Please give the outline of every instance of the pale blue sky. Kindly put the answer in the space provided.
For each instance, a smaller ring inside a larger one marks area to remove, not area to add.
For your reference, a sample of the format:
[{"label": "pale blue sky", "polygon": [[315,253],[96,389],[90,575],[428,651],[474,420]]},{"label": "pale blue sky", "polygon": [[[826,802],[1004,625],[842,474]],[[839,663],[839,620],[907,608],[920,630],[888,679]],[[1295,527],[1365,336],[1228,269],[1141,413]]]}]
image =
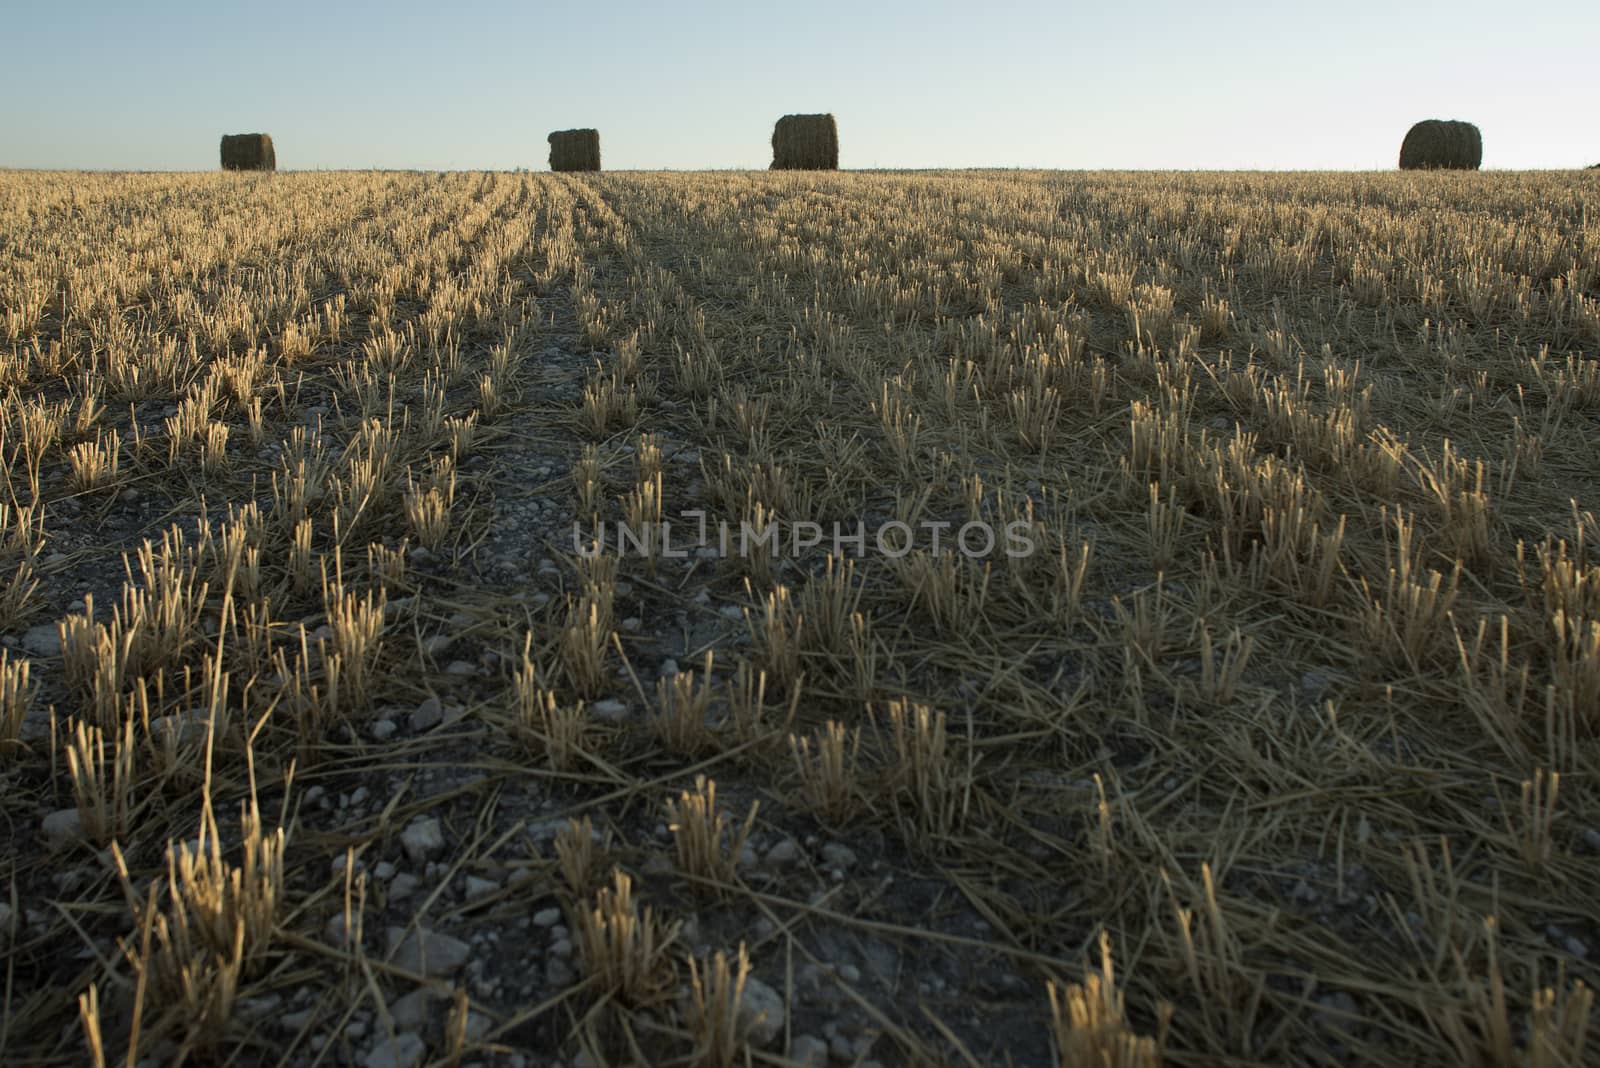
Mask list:
[{"label": "pale blue sky", "polygon": [[784,112],[832,111],[839,119],[842,167],[1393,168],[1405,129],[1418,118],[1463,118],[1482,127],[1485,168],[1567,167],[1599,162],[1600,3],[1570,0],[1511,3],[1323,2],[988,3],[709,3],[365,2],[0,0],[0,167],[215,169],[222,132],[270,132],[281,168],[546,168],[548,130],[597,126],[607,169],[765,167],[772,122]]}]

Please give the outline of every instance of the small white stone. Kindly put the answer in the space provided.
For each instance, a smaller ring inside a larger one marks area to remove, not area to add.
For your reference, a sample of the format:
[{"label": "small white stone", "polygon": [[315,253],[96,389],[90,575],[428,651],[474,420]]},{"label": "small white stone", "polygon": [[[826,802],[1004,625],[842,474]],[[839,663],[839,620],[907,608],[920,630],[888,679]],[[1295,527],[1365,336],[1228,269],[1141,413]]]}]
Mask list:
[{"label": "small white stone", "polygon": [[469,1012],[465,1029],[465,1038],[468,1043],[475,1043],[481,1041],[493,1028],[493,1020],[485,1015],[474,1012]]},{"label": "small white stone", "polygon": [[533,922],[536,926],[543,928],[550,928],[560,923],[563,914],[559,907],[549,907],[534,913]]},{"label": "small white stone", "polygon": [[444,843],[440,821],[436,818],[430,817],[416,820],[408,826],[401,836],[402,845],[409,859],[415,864],[421,864],[442,850]]},{"label": "small white stone", "polygon": [[821,1039],[810,1035],[801,1035],[794,1038],[791,1042],[788,1056],[790,1061],[805,1068],[823,1068],[829,1061],[829,1044]]},{"label": "small white stone", "polygon": [[44,838],[46,847],[50,852],[59,852],[66,849],[81,838],[81,817],[76,808],[54,811],[43,818],[41,825],[41,832]]},{"label": "small white stone", "polygon": [[394,1001],[389,1006],[389,1012],[397,1030],[406,1031],[421,1030],[432,1016],[431,1003],[439,997],[429,987],[420,987]]},{"label": "small white stone", "polygon": [[398,726],[390,719],[381,719],[373,724],[371,732],[374,738],[379,741],[385,741],[394,735]]},{"label": "small white stone", "polygon": [[324,933],[325,939],[329,945],[339,949],[349,948],[350,939],[346,932],[346,917],[340,912],[330,916],[325,926]]},{"label": "small white stone", "polygon": [[831,867],[841,870],[847,870],[855,865],[857,858],[853,851],[841,843],[828,843],[821,851],[824,862]]},{"label": "small white stone", "polygon": [[571,968],[562,958],[550,957],[545,961],[545,977],[548,984],[557,988],[563,988],[571,984],[575,977]]},{"label": "small white stone", "polygon": [[59,655],[61,651],[60,634],[55,624],[44,624],[29,628],[24,634],[22,641],[23,649],[31,655],[43,657],[53,657]]},{"label": "small white stone", "polygon": [[766,854],[767,862],[775,866],[784,866],[793,862],[799,856],[799,848],[793,839],[785,838],[772,847]]},{"label": "small white stone", "polygon": [[428,730],[442,722],[443,718],[443,708],[440,699],[436,696],[429,696],[419,704],[410,717],[410,726],[413,732],[419,733]]},{"label": "small white stone", "polygon": [[310,1007],[291,1013],[279,1016],[276,1021],[280,1029],[288,1033],[297,1034],[305,1028],[316,1011],[315,1007]]},{"label": "small white stone", "polygon": [[391,1039],[385,1038],[377,1043],[363,1061],[364,1068],[414,1068],[421,1063],[426,1053],[426,1045],[415,1033],[399,1033]]},{"label": "small white stone", "polygon": [[420,884],[420,880],[414,874],[404,873],[395,877],[389,887],[389,899],[393,901],[403,900],[415,893]]},{"label": "small white stone", "polygon": [[150,722],[151,739],[159,745],[170,744],[176,746],[203,742],[206,731],[206,710],[196,709],[159,717]]},{"label": "small white stone", "polygon": [[394,965],[405,970],[430,977],[448,975],[460,969],[467,961],[471,952],[470,946],[458,939],[423,928],[405,934],[400,928],[388,928],[388,939],[393,950],[392,961]]},{"label": "small white stone", "polygon": [[591,711],[597,719],[607,722],[618,722],[626,718],[628,714],[628,706],[623,702],[615,698],[608,698],[596,702],[590,706]]},{"label": "small white stone", "polygon": [[746,982],[738,1013],[739,1023],[751,1045],[759,1048],[768,1046],[783,1030],[786,1022],[786,1011],[782,997],[771,987],[757,978],[749,977]]},{"label": "small white stone", "polygon": [[470,875],[465,877],[465,896],[467,901],[474,902],[481,900],[497,892],[500,888],[500,884],[492,880]]}]

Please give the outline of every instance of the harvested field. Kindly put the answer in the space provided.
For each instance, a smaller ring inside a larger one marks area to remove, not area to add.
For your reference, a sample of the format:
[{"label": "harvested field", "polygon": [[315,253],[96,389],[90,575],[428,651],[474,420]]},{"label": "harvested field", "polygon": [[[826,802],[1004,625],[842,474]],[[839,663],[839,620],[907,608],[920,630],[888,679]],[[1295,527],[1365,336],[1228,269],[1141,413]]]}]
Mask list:
[{"label": "harvested field", "polygon": [[1077,1064],[1116,1046],[1127,1064],[1578,1065],[1600,1045],[1591,1004],[1600,939],[1600,175],[1004,173],[292,174],[244,185],[217,174],[0,174],[0,792],[0,1064],[439,1064]]}]

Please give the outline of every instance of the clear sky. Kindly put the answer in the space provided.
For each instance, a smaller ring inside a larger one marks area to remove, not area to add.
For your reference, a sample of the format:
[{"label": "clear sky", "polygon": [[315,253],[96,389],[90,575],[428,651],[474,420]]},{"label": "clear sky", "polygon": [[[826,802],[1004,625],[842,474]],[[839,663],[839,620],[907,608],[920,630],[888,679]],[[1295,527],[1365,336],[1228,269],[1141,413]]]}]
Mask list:
[{"label": "clear sky", "polygon": [[1419,118],[1466,118],[1483,130],[1485,168],[1571,167],[1600,161],[1600,2],[1581,0],[1303,3],[1298,0],[972,3],[809,0],[805,3],[547,3],[492,0],[370,2],[91,0],[0,0],[0,167],[215,169],[221,133],[264,131],[273,135],[280,168],[545,169],[550,129],[598,127],[606,169],[765,167],[773,121],[786,112],[832,111],[839,120],[842,167],[951,167],[1349,169],[1393,168],[1406,128]]}]

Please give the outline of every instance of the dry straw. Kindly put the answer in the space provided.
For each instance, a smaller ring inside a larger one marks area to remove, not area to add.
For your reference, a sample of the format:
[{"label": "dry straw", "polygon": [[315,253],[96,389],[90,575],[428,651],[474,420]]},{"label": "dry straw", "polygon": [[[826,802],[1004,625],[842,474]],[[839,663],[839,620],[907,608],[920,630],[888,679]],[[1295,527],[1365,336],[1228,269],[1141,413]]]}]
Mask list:
[{"label": "dry straw", "polygon": [[223,135],[220,149],[222,170],[253,170],[272,171],[276,169],[275,151],[271,137],[263,133]]},{"label": "dry straw", "polygon": [[1425,120],[1415,124],[1408,132],[1401,147],[1399,166],[1401,170],[1428,169],[1479,169],[1482,159],[1482,138],[1479,129],[1471,123],[1451,120]]},{"label": "dry straw", "polygon": [[550,145],[549,165],[553,172],[600,171],[600,144],[598,131],[594,129],[573,129],[549,133],[547,140]]},{"label": "dry straw", "polygon": [[776,123],[772,137],[773,159],[770,169],[778,170],[789,169],[838,170],[838,141],[836,121],[831,114],[792,114],[783,116]]}]

